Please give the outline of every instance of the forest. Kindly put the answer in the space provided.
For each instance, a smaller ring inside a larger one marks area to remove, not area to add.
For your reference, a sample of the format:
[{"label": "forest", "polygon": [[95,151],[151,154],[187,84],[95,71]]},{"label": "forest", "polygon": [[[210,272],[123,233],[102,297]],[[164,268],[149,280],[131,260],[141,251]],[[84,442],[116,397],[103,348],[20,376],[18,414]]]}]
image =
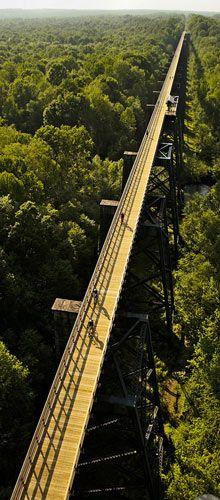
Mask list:
[{"label": "forest", "polygon": [[[147,104],[153,101],[153,91],[174,50],[185,23],[184,16],[114,16],[38,19],[4,19],[0,21],[0,312],[0,499],[8,499],[11,492],[57,366],[53,321],[51,307],[56,297],[82,299],[96,260],[99,225],[99,203],[102,198],[119,198],[124,150],[138,148],[149,118]],[[161,369],[161,390],[166,421],[166,432],[175,451],[169,458],[165,478],[167,499],[194,499],[197,495],[207,492],[220,495],[218,474],[219,452],[218,432],[219,396],[219,279],[220,221],[219,212],[220,190],[219,111],[220,98],[219,81],[219,19],[194,15],[187,20],[191,35],[188,71],[187,106],[182,184],[208,183],[210,189],[206,196],[195,194],[185,206],[181,232],[184,243],[175,276],[175,334],[184,340],[184,345],[172,373],[168,373],[165,362]],[[179,396],[174,410],[167,402],[165,394],[167,379]]]},{"label": "forest", "polygon": [[219,293],[220,263],[219,257],[220,251],[220,126],[220,89],[219,84],[220,20],[194,15],[189,18],[187,27],[191,34],[190,53],[188,69],[187,107],[186,114],[183,182],[199,184],[206,183],[209,187],[209,192],[205,196],[197,193],[186,203],[181,228],[181,234],[184,241],[184,246],[175,275],[175,303],[176,311],[175,326],[177,334],[185,336],[185,345],[181,357],[182,361],[172,374],[172,386],[177,392],[179,397],[176,412],[172,409],[167,430],[171,435],[175,451],[175,458],[167,478],[167,498],[177,500],[194,499],[199,495],[206,493],[220,496],[219,467],[220,451],[219,428],[219,407],[220,387],[219,383],[220,351],[219,343],[220,321],[220,297]]}]

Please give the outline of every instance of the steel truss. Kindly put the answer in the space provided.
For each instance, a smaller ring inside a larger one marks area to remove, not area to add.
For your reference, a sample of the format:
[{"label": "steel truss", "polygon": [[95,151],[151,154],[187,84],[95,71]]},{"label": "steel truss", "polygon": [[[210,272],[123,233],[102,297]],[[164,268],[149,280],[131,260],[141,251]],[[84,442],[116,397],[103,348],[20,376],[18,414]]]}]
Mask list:
[{"label": "steel truss", "polygon": [[[147,195],[166,196],[166,204],[168,227],[173,236],[173,241],[175,261],[178,259],[178,248],[180,240],[179,227],[179,218],[182,212],[183,204],[183,198],[181,186],[180,173],[183,164],[182,153],[182,142],[183,138],[182,121],[179,110],[177,115],[167,116],[165,123],[162,140],[158,147],[150,177]],[[124,183],[127,179],[132,167],[133,161],[136,153],[130,152],[124,152],[124,166],[122,187],[124,187]]]},{"label": "steel truss", "polygon": [[172,143],[172,166],[174,171],[173,173],[175,180],[176,194],[175,192],[176,200],[177,214],[179,219],[182,212],[183,206],[183,196],[181,186],[181,177],[180,175],[183,164],[183,152],[182,150],[183,138],[182,117],[178,114],[177,116],[173,117],[167,117],[163,133],[163,143]]},{"label": "steel truss", "polygon": [[173,150],[173,142],[162,142],[159,146],[155,159],[149,182],[148,194],[161,195],[166,196],[168,229],[172,231],[175,256],[177,260],[178,254],[179,224],[178,190],[177,169],[177,164],[175,160],[175,156]]},{"label": "steel truss", "polygon": [[143,306],[151,315],[157,310],[161,312],[165,310],[167,332],[172,335],[172,319],[174,308],[172,269],[170,253],[168,227],[166,211],[166,200],[165,196],[147,196],[143,210],[135,247],[129,268],[126,281],[126,290],[125,299],[131,295],[136,302],[136,307],[142,310]]},{"label": "steel truss", "polygon": [[145,314],[121,312],[117,317],[107,354],[92,415],[89,422],[84,442],[84,450],[81,454],[72,494],[73,499],[95,498],[108,499],[113,497],[142,500],[155,500],[160,498],[161,491],[160,470],[162,465],[163,443],[163,428],[159,397],[148,316]]}]

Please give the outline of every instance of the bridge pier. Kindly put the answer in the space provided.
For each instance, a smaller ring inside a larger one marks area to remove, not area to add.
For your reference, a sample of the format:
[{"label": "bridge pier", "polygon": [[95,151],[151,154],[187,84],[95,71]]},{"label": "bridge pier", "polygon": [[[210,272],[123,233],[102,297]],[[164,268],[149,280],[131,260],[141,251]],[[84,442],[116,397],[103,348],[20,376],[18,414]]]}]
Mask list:
[{"label": "bridge pier", "polygon": [[148,195],[154,194],[155,195],[161,195],[166,197],[166,202],[168,226],[172,232],[174,249],[175,260],[177,260],[178,254],[179,225],[178,203],[177,198],[177,171],[173,156],[173,142],[160,142],[153,166],[149,182]]},{"label": "bridge pier", "polygon": [[143,211],[136,242],[133,252],[126,280],[126,298],[132,296],[132,300],[141,311],[144,311],[151,315],[153,312],[157,311],[161,313],[165,312],[166,322],[166,328],[169,335],[172,335],[172,320],[174,309],[172,270],[169,243],[167,218],[166,213],[166,201],[165,197],[147,197]]},{"label": "bridge pier", "polygon": [[176,116],[167,116],[167,118],[164,129],[164,133],[163,137],[168,141],[173,142],[173,162],[175,170],[176,178],[177,197],[178,217],[180,217],[182,213],[183,203],[181,173],[183,165],[183,154],[182,150],[183,140],[183,135],[182,120],[178,113]]},{"label": "bridge pier", "polygon": [[[137,289],[144,291],[146,304],[145,305],[145,312],[147,307],[160,310],[165,310],[167,331],[172,335],[172,318],[174,310],[173,285],[172,278],[172,269],[169,240],[167,209],[166,197],[158,194],[147,196],[137,234],[135,247],[132,253],[133,258],[128,271],[126,281],[130,281],[130,285],[126,284],[126,289],[128,294],[132,293]],[[111,200],[102,200],[101,205],[102,214],[100,229],[101,233],[100,244],[105,237],[118,204],[118,202]],[[139,272],[136,274],[133,268],[137,268],[137,257],[139,256],[142,262],[139,266]],[[177,242],[177,229],[174,224],[174,236]],[[163,293],[158,291],[158,283],[162,284]],[[143,263],[143,254],[147,257],[147,262]],[[169,194],[165,185],[165,192]],[[151,312],[148,308],[146,312]]]}]

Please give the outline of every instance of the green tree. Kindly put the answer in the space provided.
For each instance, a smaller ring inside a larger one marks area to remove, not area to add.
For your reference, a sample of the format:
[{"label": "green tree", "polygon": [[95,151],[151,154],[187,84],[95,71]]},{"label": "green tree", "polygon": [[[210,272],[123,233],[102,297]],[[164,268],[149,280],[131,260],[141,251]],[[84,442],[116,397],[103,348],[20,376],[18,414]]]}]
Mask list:
[{"label": "green tree", "polygon": [[65,66],[62,62],[56,61],[50,65],[50,66],[47,73],[47,78],[49,82],[53,85],[59,85],[62,81],[62,80],[66,78],[67,74],[67,70]]},{"label": "green tree", "polygon": [[0,457],[1,485],[0,493],[3,499],[9,493],[7,487],[15,478],[17,472],[17,456],[23,457],[28,443],[28,437],[29,433],[32,428],[33,410],[33,397],[28,379],[29,374],[28,369],[24,367],[18,359],[10,353],[4,344],[0,341],[0,432],[1,436],[0,443]]}]

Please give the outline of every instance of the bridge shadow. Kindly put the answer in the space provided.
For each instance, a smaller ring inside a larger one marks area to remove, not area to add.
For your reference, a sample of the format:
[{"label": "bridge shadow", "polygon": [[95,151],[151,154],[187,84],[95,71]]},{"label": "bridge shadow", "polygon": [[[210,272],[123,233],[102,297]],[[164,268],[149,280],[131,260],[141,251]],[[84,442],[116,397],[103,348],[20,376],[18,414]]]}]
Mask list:
[{"label": "bridge shadow", "polygon": [[125,229],[126,227],[129,231],[133,232],[133,228],[130,226],[125,222]]}]

